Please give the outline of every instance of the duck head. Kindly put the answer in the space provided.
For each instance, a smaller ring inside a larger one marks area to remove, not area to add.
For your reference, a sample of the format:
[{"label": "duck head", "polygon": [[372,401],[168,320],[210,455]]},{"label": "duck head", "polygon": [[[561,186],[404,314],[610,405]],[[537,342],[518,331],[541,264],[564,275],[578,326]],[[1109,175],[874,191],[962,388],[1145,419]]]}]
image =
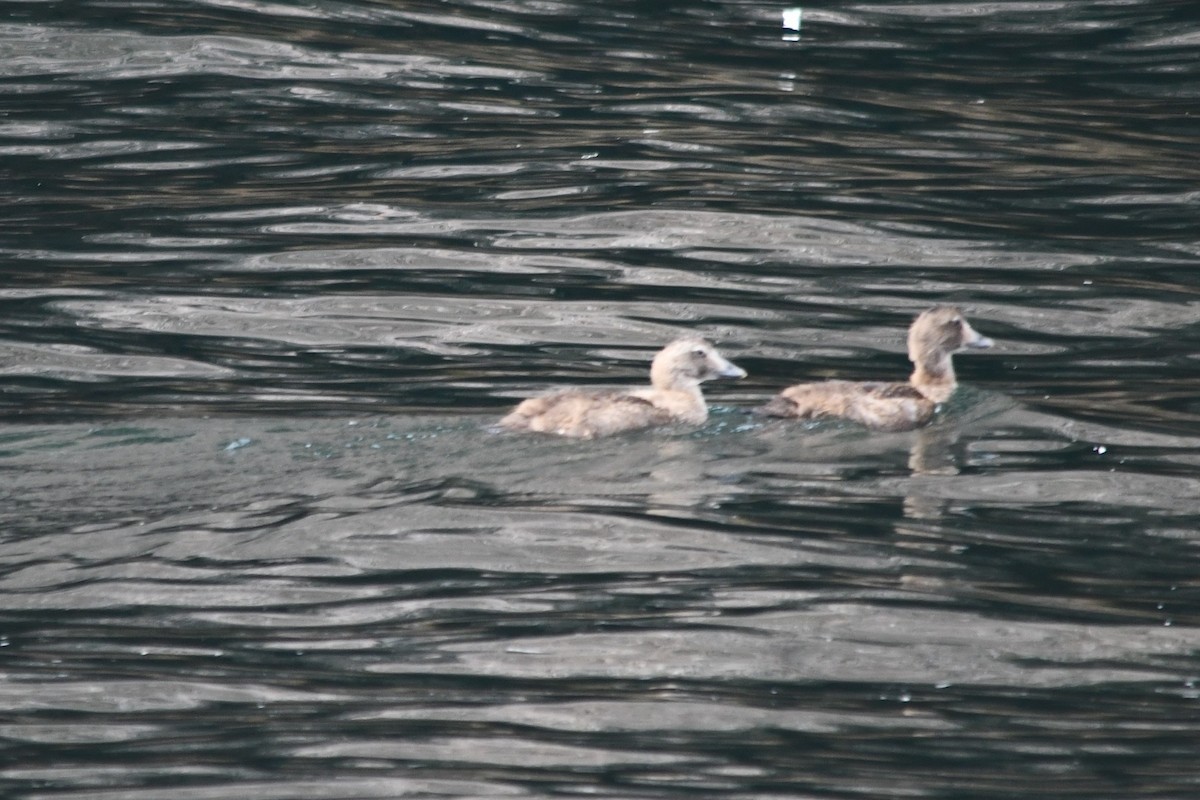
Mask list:
[{"label": "duck head", "polygon": [[950,306],[938,306],[922,312],[914,321],[909,331],[908,342],[909,359],[917,365],[934,363],[951,354],[965,348],[986,349],[993,345],[993,341],[974,330],[958,308]]},{"label": "duck head", "polygon": [[710,342],[698,337],[683,337],[669,344],[655,356],[651,368],[651,383],[656,388],[666,390],[693,389],[703,382],[714,379],[739,379],[747,376],[745,371],[723,357]]},{"label": "duck head", "polygon": [[944,402],[954,390],[956,381],[951,357],[953,353],[966,349],[987,349],[993,345],[993,341],[974,330],[958,308],[950,306],[938,306],[920,313],[910,328],[908,339],[908,355],[916,367],[910,382],[935,402]]}]

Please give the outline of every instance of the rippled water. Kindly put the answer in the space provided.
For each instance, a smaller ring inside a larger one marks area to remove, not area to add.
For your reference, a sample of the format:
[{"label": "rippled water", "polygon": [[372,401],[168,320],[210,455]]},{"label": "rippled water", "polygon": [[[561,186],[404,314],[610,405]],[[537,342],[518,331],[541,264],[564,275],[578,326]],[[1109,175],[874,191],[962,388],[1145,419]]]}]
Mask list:
[{"label": "rippled water", "polygon": [[[1197,126],[1200,25],[1193,3],[1107,1],[867,3],[804,8],[798,41],[786,41],[780,5],[740,2],[149,2],[9,3],[0,30],[0,487],[0,724],[3,796],[39,798],[699,797],[1182,798],[1200,794],[1200,358]],[[709,424],[584,443],[493,434],[488,426],[517,399],[560,385],[640,384],[654,350],[683,330],[710,335],[751,377],[711,387]],[[850,425],[765,422],[743,412],[791,381],[905,377],[904,329],[916,310],[949,300],[998,346],[956,360],[964,388],[928,430],[874,435]]]}]

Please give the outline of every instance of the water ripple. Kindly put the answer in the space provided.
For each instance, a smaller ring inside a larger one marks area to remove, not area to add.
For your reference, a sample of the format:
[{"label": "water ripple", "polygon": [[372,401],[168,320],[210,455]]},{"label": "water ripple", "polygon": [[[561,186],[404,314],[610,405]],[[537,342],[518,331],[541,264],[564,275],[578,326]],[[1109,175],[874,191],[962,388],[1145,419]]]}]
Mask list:
[{"label": "water ripple", "polygon": [[[6,796],[103,798],[488,797],[1113,797],[1190,797],[1196,785],[1198,453],[1195,191],[1196,16],[1191,3],[869,2],[835,9],[805,8],[798,37],[784,37],[778,8],[735,0],[612,7],[563,2],[92,2],[16,4],[0,26],[5,225],[0,233],[0,567]],[[489,428],[515,400],[559,386],[612,387],[644,383],[651,354],[682,331],[712,336],[751,376],[708,388],[708,423],[592,442],[497,434]],[[762,420],[744,412],[792,381],[906,378],[905,328],[918,310],[956,302],[997,347],[955,360],[962,388],[924,431],[875,435],[847,423]]]}]

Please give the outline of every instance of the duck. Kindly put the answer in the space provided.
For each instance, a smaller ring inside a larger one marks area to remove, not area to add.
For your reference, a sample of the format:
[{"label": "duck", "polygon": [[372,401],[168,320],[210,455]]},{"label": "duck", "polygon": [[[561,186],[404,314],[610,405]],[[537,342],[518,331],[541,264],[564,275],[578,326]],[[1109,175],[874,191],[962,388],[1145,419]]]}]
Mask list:
[{"label": "duck", "polygon": [[926,425],[932,418],[939,405],[948,401],[958,387],[951,356],[962,349],[986,349],[993,346],[993,341],[974,330],[960,310],[954,306],[942,305],[925,310],[916,317],[908,332],[908,356],[915,368],[907,382],[859,382],[840,380],[800,384],[788,387],[757,411],[768,416],[808,419],[840,418],[853,421],[875,430],[892,431],[910,430]]},{"label": "duck", "polygon": [[747,376],[745,371],[722,356],[708,340],[694,336],[684,336],[673,341],[656,354],[652,361],[649,387],[612,391],[568,390],[524,400],[498,422],[498,426],[507,431],[549,433],[572,438],[587,439],[650,427],[680,423],[700,426],[708,419],[708,408],[700,389],[701,383],[714,379],[739,379]]}]

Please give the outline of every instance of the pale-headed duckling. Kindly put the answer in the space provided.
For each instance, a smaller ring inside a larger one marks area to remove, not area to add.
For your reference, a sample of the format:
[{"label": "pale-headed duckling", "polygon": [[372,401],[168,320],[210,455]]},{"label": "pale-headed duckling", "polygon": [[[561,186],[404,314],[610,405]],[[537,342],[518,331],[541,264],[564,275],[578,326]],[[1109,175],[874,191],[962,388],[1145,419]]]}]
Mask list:
[{"label": "pale-headed duckling", "polygon": [[701,338],[688,336],[670,343],[654,357],[651,367],[651,387],[621,391],[604,391],[594,392],[570,390],[523,401],[510,413],[499,421],[500,427],[515,431],[543,432],[578,438],[590,438],[653,426],[680,423],[699,425],[707,421],[708,409],[700,389],[701,382],[717,378],[738,379],[746,376],[746,372],[721,356],[712,344]]},{"label": "pale-headed duckling", "polygon": [[771,416],[811,419],[824,418],[845,418],[879,430],[899,431],[912,429],[928,423],[939,404],[947,402],[957,387],[951,354],[964,348],[985,349],[992,346],[992,340],[981,335],[972,328],[959,309],[949,306],[938,306],[922,312],[911,325],[908,337],[908,354],[915,367],[908,383],[859,382],[836,380],[796,385],[786,389],[758,411]]}]

